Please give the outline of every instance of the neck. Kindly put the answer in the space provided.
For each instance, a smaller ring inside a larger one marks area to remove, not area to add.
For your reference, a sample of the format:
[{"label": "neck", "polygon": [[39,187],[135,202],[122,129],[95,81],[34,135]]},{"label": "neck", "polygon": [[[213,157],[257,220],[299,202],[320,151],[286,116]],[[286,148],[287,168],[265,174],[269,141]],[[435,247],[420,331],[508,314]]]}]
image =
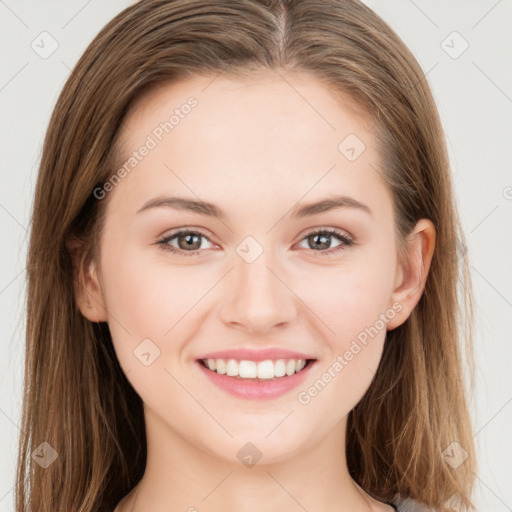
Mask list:
[{"label": "neck", "polygon": [[141,512],[145,510],[156,512],[179,510],[190,512],[225,512],[230,509],[239,512],[258,512],[263,509],[269,512],[280,512],[284,510],[292,512],[314,511],[323,512],[371,512],[378,503],[366,494],[351,478],[347,468],[344,448],[346,418],[318,445],[302,449],[296,453],[271,463],[248,466],[213,453],[208,453],[189,443],[162,425],[150,412],[146,410],[148,453],[145,473],[140,483],[120,505],[115,512]]}]

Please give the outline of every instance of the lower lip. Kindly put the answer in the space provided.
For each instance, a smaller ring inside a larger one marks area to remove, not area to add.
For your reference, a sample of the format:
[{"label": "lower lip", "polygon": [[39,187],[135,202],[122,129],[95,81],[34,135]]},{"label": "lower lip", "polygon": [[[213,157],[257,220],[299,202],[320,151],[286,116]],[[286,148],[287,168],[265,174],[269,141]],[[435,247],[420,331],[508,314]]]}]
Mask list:
[{"label": "lower lip", "polygon": [[206,368],[203,364],[197,361],[199,368],[210,380],[214,384],[221,389],[230,394],[240,398],[251,399],[271,399],[285,394],[303,382],[312,367],[317,361],[312,361],[300,371],[290,376],[286,376],[267,380],[258,380],[242,379],[219,374]]}]

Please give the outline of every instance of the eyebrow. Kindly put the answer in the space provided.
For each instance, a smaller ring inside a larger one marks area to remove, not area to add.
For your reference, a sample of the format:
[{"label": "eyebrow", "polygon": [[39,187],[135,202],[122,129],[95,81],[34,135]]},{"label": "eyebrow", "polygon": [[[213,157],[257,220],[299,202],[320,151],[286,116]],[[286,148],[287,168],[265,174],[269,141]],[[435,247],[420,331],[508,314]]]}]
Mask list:
[{"label": "eyebrow", "polygon": [[[211,203],[198,200],[175,197],[157,197],[145,203],[137,212],[138,213],[154,208],[166,207],[181,211],[188,211],[201,215],[225,220],[227,217],[226,213],[219,207]],[[365,204],[355,199],[348,196],[336,196],[331,198],[327,198],[316,202],[301,204],[292,210],[291,218],[301,218],[324,213],[331,210],[343,208],[350,208],[360,210],[372,215],[370,208]]]}]

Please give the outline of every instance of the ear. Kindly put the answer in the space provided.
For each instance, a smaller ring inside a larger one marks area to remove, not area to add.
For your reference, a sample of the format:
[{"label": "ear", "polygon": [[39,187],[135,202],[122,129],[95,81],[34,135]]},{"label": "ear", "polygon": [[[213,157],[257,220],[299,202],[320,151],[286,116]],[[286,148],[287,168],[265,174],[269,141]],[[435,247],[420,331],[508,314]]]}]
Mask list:
[{"label": "ear", "polygon": [[72,260],[73,270],[73,278],[75,298],[78,306],[83,316],[92,322],[102,322],[108,320],[106,307],[98,276],[96,264],[91,258],[87,258],[84,252],[84,244],[76,239],[72,239],[66,244]]},{"label": "ear", "polygon": [[392,330],[405,322],[419,301],[423,293],[431,262],[434,251],[436,234],[434,224],[429,219],[420,219],[414,229],[406,239],[406,261],[397,263],[396,277],[392,294],[390,300],[390,308],[394,304],[400,304],[402,309],[392,308],[399,312],[387,324],[387,330]]}]

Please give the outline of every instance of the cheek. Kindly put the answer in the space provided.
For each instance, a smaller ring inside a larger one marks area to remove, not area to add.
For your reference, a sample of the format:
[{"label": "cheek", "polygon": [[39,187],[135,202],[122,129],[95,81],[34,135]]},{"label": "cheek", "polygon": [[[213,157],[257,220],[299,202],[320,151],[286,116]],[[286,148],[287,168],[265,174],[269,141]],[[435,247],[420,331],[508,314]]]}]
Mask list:
[{"label": "cheek", "polygon": [[324,298],[324,307],[322,319],[329,327],[325,339],[327,346],[326,357],[320,361],[318,370],[306,381],[297,394],[297,401],[307,414],[311,416],[325,417],[325,411],[330,410],[328,417],[322,427],[326,432],[335,424],[347,415],[359,402],[368,389],[379,366],[384,346],[386,327],[386,318],[392,318],[388,308],[389,292],[388,280],[379,278],[374,272],[350,272],[335,283],[331,281],[329,299]]},{"label": "cheek", "polygon": [[[102,270],[105,300],[109,317],[109,326],[115,348],[121,363],[126,368],[131,368],[134,362],[133,352],[145,340],[150,339],[156,346],[155,351],[160,351],[158,363],[163,366],[165,360],[179,352],[182,344],[186,344],[187,336],[186,329],[194,317],[194,309],[200,306],[199,302],[216,281],[211,270],[200,265],[183,266],[165,264],[165,254],[157,254],[158,248],[151,250],[129,249],[122,255],[116,254],[105,246]],[[171,341],[173,354],[168,354]]]},{"label": "cheek", "polygon": [[[394,309],[389,307],[393,281],[395,261],[392,252],[378,251],[368,257],[362,256],[355,262],[339,268],[317,280],[307,296],[306,302],[320,320],[325,338],[327,358],[321,362],[321,381],[318,385],[319,389],[328,388],[325,392],[322,391],[323,398],[318,400],[319,404],[338,403],[337,412],[343,415],[352,409],[367,390],[379,365],[384,345],[387,324],[395,315]],[[318,390],[311,390],[314,397]],[[303,294],[308,293],[303,287]]]},{"label": "cheek", "polygon": [[364,273],[354,272],[347,276],[342,287],[335,295],[332,316],[333,329],[335,333],[335,339],[333,343],[338,351],[346,350],[347,342],[355,338],[364,340],[364,334],[370,327],[375,326],[381,332],[385,326],[379,321],[380,315],[384,313],[389,302],[390,291],[386,280],[368,270]]},{"label": "cheek", "polygon": [[344,351],[348,342],[370,327],[376,325],[379,330],[386,331],[379,319],[389,307],[394,275],[393,271],[395,262],[392,254],[387,255],[382,251],[376,253],[378,257],[373,254],[358,254],[345,265],[330,268],[321,272],[310,272],[313,281],[309,281],[309,286],[303,284],[301,293],[307,304],[328,329],[324,330],[333,348],[337,351]]}]

